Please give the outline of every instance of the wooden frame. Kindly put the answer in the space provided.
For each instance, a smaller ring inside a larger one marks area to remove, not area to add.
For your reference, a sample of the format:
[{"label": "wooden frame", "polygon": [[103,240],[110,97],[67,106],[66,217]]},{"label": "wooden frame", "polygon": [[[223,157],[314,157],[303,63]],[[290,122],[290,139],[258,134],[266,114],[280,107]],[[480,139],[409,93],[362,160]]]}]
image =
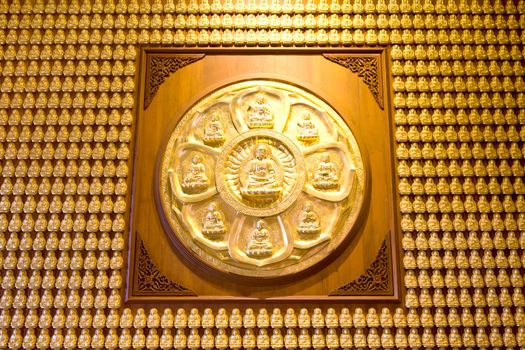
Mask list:
[{"label": "wooden frame", "polygon": [[[248,56],[259,55],[320,55],[346,68],[364,80],[378,104],[389,118],[388,125],[390,133],[388,156],[391,165],[390,174],[395,174],[392,136],[393,122],[389,107],[391,103],[390,97],[389,68],[386,48],[350,48],[346,49],[320,48],[289,49],[285,48],[276,49],[260,48],[185,48],[175,49],[157,48],[142,48],[137,78],[138,92],[134,127],[135,141],[133,145],[134,162],[136,162],[137,130],[141,126],[140,116],[152,101],[159,86],[170,74],[207,56],[214,55],[244,55]],[[392,183],[390,187],[391,198],[389,210],[391,214],[390,232],[385,237],[384,244],[388,253],[389,287],[387,292],[346,295],[342,292],[335,291],[329,295],[318,295],[314,297],[296,296],[282,296],[269,298],[228,296],[199,296],[190,289],[170,280],[159,271],[152,259],[150,263],[150,274],[160,278],[162,287],[156,286],[149,292],[139,289],[140,272],[139,265],[150,259],[147,249],[135,229],[135,205],[134,201],[136,181],[136,174],[134,171],[132,177],[133,184],[132,197],[129,204],[131,208],[129,234],[127,276],[127,287],[125,291],[125,298],[128,303],[158,302],[188,302],[192,303],[205,302],[246,302],[250,303],[271,302],[275,303],[306,302],[346,302],[350,301],[363,302],[397,302],[401,299],[399,264],[398,258],[400,254],[397,236],[399,229],[396,206],[398,202],[395,176],[390,176]],[[377,86],[373,87],[367,74],[370,74],[370,67],[348,64],[339,58],[344,57],[377,58]],[[151,85],[151,62],[153,58],[166,57],[166,55],[175,55],[181,58],[171,67],[164,67],[156,81]],[[129,167],[134,168],[135,163]]]}]

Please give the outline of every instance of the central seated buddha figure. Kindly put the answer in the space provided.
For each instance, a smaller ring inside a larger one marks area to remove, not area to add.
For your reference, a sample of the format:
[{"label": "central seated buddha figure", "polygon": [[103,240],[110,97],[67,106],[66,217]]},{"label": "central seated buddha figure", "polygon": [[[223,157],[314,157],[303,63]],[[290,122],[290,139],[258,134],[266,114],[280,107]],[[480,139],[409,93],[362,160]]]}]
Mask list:
[{"label": "central seated buddha figure", "polygon": [[217,114],[213,113],[210,118],[210,121],[206,125],[204,131],[204,136],[203,140],[206,145],[213,147],[219,147],[224,143],[225,139],[224,133],[223,126]]},{"label": "central seated buddha figure", "polygon": [[213,202],[208,205],[208,210],[204,219],[203,225],[202,232],[205,238],[212,240],[222,240],[223,236],[226,232],[226,227],[224,223],[223,215],[218,209],[216,203]]},{"label": "central seated buddha figure", "polygon": [[242,197],[248,200],[258,202],[272,202],[279,198],[282,191],[282,187],[280,181],[277,177],[278,173],[278,166],[271,156],[271,152],[270,148],[261,144],[255,147],[255,159],[250,160],[247,165],[247,173],[244,180],[240,190]]},{"label": "central seated buddha figure", "polygon": [[311,143],[317,141],[319,138],[319,134],[315,124],[312,120],[311,116],[307,111],[302,115],[302,119],[297,122],[297,133],[298,131],[297,140],[307,143]]},{"label": "central seated buddha figure", "polygon": [[297,231],[301,239],[309,240],[315,238],[319,234],[321,230],[320,225],[320,221],[318,215],[314,212],[310,203],[306,203],[303,208],[300,218],[299,227],[298,225]]},{"label": "central seated buddha figure", "polygon": [[263,93],[258,93],[255,97],[255,103],[249,106],[248,111],[248,126],[250,129],[259,128],[273,128],[274,124],[274,118],[271,106],[267,102],[266,98]]},{"label": "central seated buddha figure", "polygon": [[328,190],[337,189],[339,186],[339,180],[336,168],[334,164],[330,159],[330,155],[325,155],[321,160],[317,166],[314,175],[312,182],[313,186],[317,189],[322,190]]},{"label": "central seated buddha figure", "polygon": [[270,233],[264,220],[258,220],[251,239],[248,244],[246,254],[253,258],[265,258],[271,256],[273,251],[273,245],[270,239]]},{"label": "central seated buddha figure", "polygon": [[209,184],[209,180],[206,174],[206,169],[203,163],[202,156],[196,154],[192,157],[192,161],[187,170],[184,176],[182,186],[183,192],[191,194],[198,193],[202,192],[207,189]]}]

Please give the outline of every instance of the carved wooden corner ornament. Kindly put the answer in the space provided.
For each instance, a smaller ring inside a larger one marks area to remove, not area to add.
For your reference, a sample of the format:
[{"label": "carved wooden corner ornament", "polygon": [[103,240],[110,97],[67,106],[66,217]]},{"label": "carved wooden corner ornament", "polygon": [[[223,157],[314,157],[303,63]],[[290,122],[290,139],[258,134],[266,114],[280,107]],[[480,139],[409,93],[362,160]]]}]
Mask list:
[{"label": "carved wooden corner ornament", "polygon": [[161,84],[172,74],[182,68],[203,58],[204,58],[205,54],[182,54],[178,55],[161,56],[151,55],[147,55],[146,72],[146,82],[144,98],[144,109],[147,108],[153,99]]},{"label": "carved wooden corner ornament", "polygon": [[158,294],[170,296],[197,296],[196,293],[176,282],[172,281],[158,270],[157,266],[154,264],[149,255],[137,231],[136,236],[136,258],[138,262],[135,273],[136,275],[136,292],[139,294]]},{"label": "carved wooden corner ornament", "polygon": [[380,58],[377,56],[359,56],[343,54],[323,54],[323,57],[348,69],[359,76],[369,88],[376,101],[383,110],[384,106],[383,90],[381,80],[381,71]]},{"label": "carved wooden corner ornament", "polygon": [[334,290],[329,293],[330,296],[368,295],[375,294],[382,294],[389,291],[392,281],[389,273],[390,265],[390,234],[387,234],[381,246],[375,259],[365,273],[358,278]]}]

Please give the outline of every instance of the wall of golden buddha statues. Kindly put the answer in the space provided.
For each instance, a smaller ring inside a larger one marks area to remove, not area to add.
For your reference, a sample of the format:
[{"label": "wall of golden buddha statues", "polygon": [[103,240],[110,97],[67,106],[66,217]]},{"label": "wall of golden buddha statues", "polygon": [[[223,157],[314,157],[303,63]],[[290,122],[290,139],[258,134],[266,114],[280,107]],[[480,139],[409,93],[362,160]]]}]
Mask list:
[{"label": "wall of golden buddha statues", "polygon": [[[525,66],[525,1],[466,1],[372,0],[314,1],[218,0],[198,2],[194,0],[53,0],[1,1],[0,6],[0,248],[0,348],[20,349],[133,348],[265,348],[410,347],[525,347],[525,304],[523,270],[525,263],[525,192],[523,161],[525,130]],[[401,218],[405,295],[402,307],[377,310],[370,305],[301,310],[300,304],[292,309],[226,310],[211,305],[209,309],[127,308],[123,301],[127,201],[135,85],[137,48],[141,45],[198,46],[389,46],[392,59],[393,105]]]}]

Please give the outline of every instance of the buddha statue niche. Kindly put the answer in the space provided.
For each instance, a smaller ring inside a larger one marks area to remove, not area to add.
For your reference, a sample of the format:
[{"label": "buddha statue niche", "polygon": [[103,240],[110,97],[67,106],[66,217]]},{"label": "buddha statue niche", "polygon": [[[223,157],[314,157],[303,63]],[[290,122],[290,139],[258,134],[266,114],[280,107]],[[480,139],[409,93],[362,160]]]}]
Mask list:
[{"label": "buddha statue niche", "polygon": [[300,239],[307,240],[315,239],[321,231],[320,225],[320,221],[318,215],[314,212],[310,203],[306,203],[303,208],[303,210],[300,217],[300,221],[297,229]]},{"label": "buddha statue niche", "polygon": [[255,149],[255,158],[249,161],[245,168],[247,173],[241,177],[242,186],[240,190],[242,197],[248,200],[256,202],[272,202],[279,198],[282,191],[282,187],[279,179],[277,178],[279,169],[277,164],[272,158],[271,151],[269,147],[260,143]]},{"label": "buddha statue niche", "polygon": [[206,169],[201,155],[195,154],[192,158],[191,163],[184,174],[184,180],[183,178],[182,188],[185,193],[192,194],[199,193],[204,191],[208,188],[209,182],[208,176],[206,174]]},{"label": "buddha statue niche", "polygon": [[270,238],[270,233],[264,220],[258,220],[251,239],[248,244],[246,254],[251,257],[260,259],[268,257],[272,255],[273,251],[273,245]]},{"label": "buddha statue niche", "polygon": [[312,120],[310,113],[304,112],[301,118],[297,123],[297,139],[305,143],[311,143],[315,142],[319,140],[319,134],[316,126]]},{"label": "buddha statue niche", "polygon": [[271,106],[268,103],[264,94],[258,93],[255,97],[255,103],[251,104],[248,108],[248,126],[250,129],[261,128],[266,128],[271,129],[274,125],[274,118]]},{"label": "buddha statue niche", "polygon": [[224,129],[222,123],[219,118],[219,117],[216,113],[212,113],[209,120],[205,126],[204,130],[204,134],[203,141],[206,145],[213,147],[219,147],[223,144],[225,140]]},{"label": "buddha statue niche", "polygon": [[315,170],[313,179],[312,181],[313,187],[319,190],[331,190],[339,188],[339,180],[336,167],[330,159],[330,155],[324,155],[321,160],[318,164]]},{"label": "buddha statue niche", "polygon": [[217,204],[213,202],[209,204],[207,213],[206,214],[203,223],[202,233],[205,238],[215,241],[221,240],[226,232],[226,226],[225,226],[222,213],[217,209]]}]

